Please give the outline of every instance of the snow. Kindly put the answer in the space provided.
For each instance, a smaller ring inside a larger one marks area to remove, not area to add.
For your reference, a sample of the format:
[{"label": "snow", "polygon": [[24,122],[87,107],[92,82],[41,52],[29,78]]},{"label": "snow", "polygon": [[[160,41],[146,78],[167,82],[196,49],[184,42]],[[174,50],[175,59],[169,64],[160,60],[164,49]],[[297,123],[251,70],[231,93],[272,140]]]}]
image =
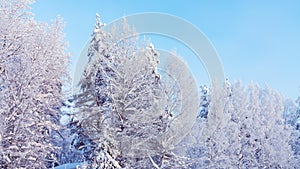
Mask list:
[{"label": "snow", "polygon": [[69,124],[70,120],[70,116],[68,115],[63,115],[60,119],[60,124],[65,126]]},{"label": "snow", "polygon": [[83,169],[83,167],[84,167],[82,163],[67,163],[69,164],[64,164],[56,167],[53,169]]}]

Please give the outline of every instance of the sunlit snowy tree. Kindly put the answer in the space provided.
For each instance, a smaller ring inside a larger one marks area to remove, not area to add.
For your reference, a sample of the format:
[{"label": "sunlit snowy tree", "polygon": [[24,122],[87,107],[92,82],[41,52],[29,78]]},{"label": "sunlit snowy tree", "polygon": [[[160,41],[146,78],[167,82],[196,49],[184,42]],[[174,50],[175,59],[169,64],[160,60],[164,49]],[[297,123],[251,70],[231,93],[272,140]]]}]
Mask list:
[{"label": "sunlit snowy tree", "polygon": [[49,26],[45,24],[34,21],[28,10],[31,1],[26,0],[4,1],[0,1],[0,86],[0,128],[0,166],[3,168],[25,168],[29,167],[36,168],[47,168],[47,165],[55,161],[53,153],[56,151],[56,147],[52,144],[52,134],[54,130],[58,130],[59,112],[63,97],[62,89],[62,85],[66,84],[68,77],[67,67],[69,56],[66,52],[66,44],[63,38],[62,29],[64,25],[59,17]]},{"label": "sunlit snowy tree", "polygon": [[[188,152],[189,156],[193,157],[194,167],[197,168],[258,168],[288,168],[295,165],[292,151],[289,144],[291,133],[291,129],[284,122],[282,117],[284,109],[282,96],[276,92],[269,89],[260,89],[257,85],[251,84],[247,90],[239,83],[235,83],[231,88],[231,95],[224,94],[221,98],[213,92],[212,97],[212,103],[208,115],[208,120],[215,109],[214,106],[219,106],[214,103],[213,100],[217,100],[224,99],[224,103],[220,120],[211,121],[217,125],[216,130],[205,140],[201,140],[201,138],[193,137],[197,140],[199,140],[195,146],[190,148]],[[199,125],[203,128],[202,130],[207,130],[206,126],[210,121],[206,120],[202,120]]]}]

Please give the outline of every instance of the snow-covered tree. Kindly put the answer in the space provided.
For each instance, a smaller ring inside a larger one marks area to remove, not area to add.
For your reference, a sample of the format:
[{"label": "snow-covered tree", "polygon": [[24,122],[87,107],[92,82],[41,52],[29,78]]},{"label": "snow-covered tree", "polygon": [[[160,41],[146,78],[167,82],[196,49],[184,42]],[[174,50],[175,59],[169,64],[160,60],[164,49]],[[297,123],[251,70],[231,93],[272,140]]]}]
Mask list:
[{"label": "snow-covered tree", "polygon": [[[191,77],[187,75],[188,69],[178,69],[178,64],[170,68],[171,73],[177,73],[175,81],[169,76],[160,76],[158,69],[158,58],[159,54],[154,48],[153,44],[146,41],[141,42],[136,38],[134,28],[131,27],[124,21],[119,30],[117,26],[110,32],[105,31],[98,15],[97,22],[92,36],[88,55],[89,59],[89,63],[85,70],[79,85],[81,89],[78,95],[76,96],[78,112],[76,116],[85,132],[94,142],[94,151],[91,155],[92,159],[89,161],[92,168],[167,168],[172,166],[174,168],[185,168],[186,157],[181,157],[175,154],[173,144],[175,141],[173,137],[174,131],[176,126],[172,128],[170,124],[176,121],[176,124],[185,127],[185,123],[181,125],[177,118],[187,118],[186,114],[181,113],[181,105],[177,102],[182,102],[183,105],[195,105],[185,109],[187,113],[198,108],[198,104],[192,101],[195,97],[197,102],[197,92],[181,92],[179,97],[179,87],[173,84],[177,80],[181,82],[180,90],[190,91],[191,85],[195,83]],[[191,98],[183,101],[182,98]],[[183,82],[187,82],[185,86]]]},{"label": "snow-covered tree", "polygon": [[298,111],[298,109],[295,101],[291,99],[287,99],[286,101],[285,99],[284,106],[284,112],[283,116],[285,120],[286,123],[291,125],[292,126],[297,127]]},{"label": "snow-covered tree", "polygon": [[63,38],[62,29],[64,25],[61,19],[57,18],[51,25],[35,22],[28,11],[31,1],[25,0],[21,0],[7,1],[5,0],[0,2],[0,82],[0,118],[1,127],[0,132],[0,166],[4,168],[25,168],[29,167],[36,168],[47,168],[47,164],[55,162],[54,153],[57,149],[52,143],[52,135],[53,131],[58,130],[59,112],[63,97],[62,85],[67,83],[68,77],[67,67],[69,56],[66,52],[66,44]]},{"label": "snow-covered tree", "polygon": [[285,123],[292,126],[293,129],[290,143],[295,156],[296,162],[297,163],[299,164],[300,160],[300,97],[297,97],[299,98],[295,101],[294,101],[290,99],[285,101],[285,109],[284,113]]},{"label": "snow-covered tree", "polygon": [[261,89],[256,85],[250,84],[248,91],[239,83],[235,83],[231,88],[231,95],[218,95],[212,93],[212,100],[209,111],[207,120],[199,121],[203,131],[206,130],[211,126],[209,119],[212,114],[213,116],[215,110],[221,110],[218,108],[214,108],[214,106],[220,106],[214,103],[215,98],[216,100],[224,99],[224,104],[222,110],[220,121],[216,120],[211,120],[218,126],[206,140],[201,140],[202,132],[199,132],[200,136],[195,135],[196,144],[190,148],[188,152],[189,156],[193,157],[194,167],[197,168],[280,168],[288,168],[295,165],[292,151],[289,145],[291,130],[284,122],[282,117],[284,109],[282,96],[276,92],[269,89]]}]

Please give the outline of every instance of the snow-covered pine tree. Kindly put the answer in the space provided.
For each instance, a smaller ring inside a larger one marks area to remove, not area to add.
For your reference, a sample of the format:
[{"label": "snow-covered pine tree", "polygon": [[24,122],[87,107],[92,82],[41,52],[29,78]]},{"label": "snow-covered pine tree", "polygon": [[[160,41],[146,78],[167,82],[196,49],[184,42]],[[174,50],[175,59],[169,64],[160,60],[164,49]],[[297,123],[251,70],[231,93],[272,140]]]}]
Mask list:
[{"label": "snow-covered pine tree", "polygon": [[67,64],[70,56],[66,53],[66,44],[63,38],[62,29],[64,25],[61,19],[57,18],[50,26],[45,25],[47,24],[35,22],[28,11],[31,1],[23,0],[7,1],[5,0],[0,2],[0,70],[0,117],[0,122],[1,126],[0,133],[0,166],[4,168],[26,168],[29,166],[33,168],[48,168],[47,164],[52,163],[55,159],[53,155],[57,148],[52,143],[52,132],[58,129],[59,111],[63,98],[62,85],[66,83],[68,78]]},{"label": "snow-covered pine tree", "polygon": [[126,38],[126,36],[134,35],[134,30],[127,25],[124,20],[122,29],[110,33],[103,30],[103,25],[97,16],[97,21],[91,41],[91,45],[89,51],[90,62],[81,81],[81,95],[92,99],[87,101],[84,97],[79,97],[77,103],[78,107],[88,103],[92,105],[96,108],[91,111],[87,111],[80,109],[78,115],[82,120],[82,125],[87,133],[97,145],[92,163],[94,168],[124,167],[126,158],[130,154],[134,156],[135,151],[145,151],[149,148],[147,144],[137,145],[142,137],[145,140],[150,139],[158,133],[159,127],[152,128],[159,119],[159,114],[153,111],[157,109],[154,104],[155,97],[155,93],[158,77],[156,70],[158,62],[158,54],[151,45],[138,46],[136,37],[132,37]]},{"label": "snow-covered pine tree", "polygon": [[[93,126],[89,124],[89,120],[92,118],[97,121],[98,115],[100,115],[98,105],[100,100],[105,101],[106,97],[96,99],[95,90],[95,79],[97,71],[97,67],[96,62],[97,58],[96,53],[103,49],[102,53],[107,51],[104,50],[109,48],[109,44],[108,40],[111,38],[109,34],[104,31],[103,28],[104,24],[101,22],[100,17],[97,13],[95,27],[91,38],[90,45],[88,52],[89,63],[85,69],[83,73],[80,81],[78,85],[80,86],[80,91],[74,95],[75,110],[75,114],[71,117],[72,119],[70,126],[72,129],[72,135],[75,136],[72,142],[73,146],[84,154],[84,158],[88,161],[92,161],[95,155],[93,152],[96,147],[95,143],[92,141],[99,131],[95,131]],[[101,49],[100,50],[98,44],[102,44]]]}]

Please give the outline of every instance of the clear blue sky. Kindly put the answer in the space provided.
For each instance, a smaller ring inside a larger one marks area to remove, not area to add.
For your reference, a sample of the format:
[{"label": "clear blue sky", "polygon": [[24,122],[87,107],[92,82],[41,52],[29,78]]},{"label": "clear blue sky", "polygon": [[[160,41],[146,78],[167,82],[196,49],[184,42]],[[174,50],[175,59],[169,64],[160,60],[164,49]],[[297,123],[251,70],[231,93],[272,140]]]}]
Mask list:
[{"label": "clear blue sky", "polygon": [[[65,34],[70,45],[69,50],[74,57],[71,61],[75,62],[81,51],[91,34],[95,20],[95,13],[99,13],[104,23],[109,23],[118,18],[135,13],[146,12],[163,12],[178,16],[185,19],[198,27],[209,39],[215,47],[218,53],[224,68],[225,74],[231,81],[237,80],[241,80],[246,84],[252,81],[256,82],[263,86],[266,84],[279,91],[286,96],[295,99],[299,95],[300,77],[300,1],[229,1],[196,1],[189,0],[185,1],[163,0],[122,0],[88,0],[90,1],[78,0],[74,1],[68,0],[38,0],[32,7],[36,20],[49,22],[58,15],[62,16],[66,22]],[[177,47],[173,47],[188,61],[189,57]],[[163,48],[166,46],[162,47],[155,44],[156,47]]]}]

